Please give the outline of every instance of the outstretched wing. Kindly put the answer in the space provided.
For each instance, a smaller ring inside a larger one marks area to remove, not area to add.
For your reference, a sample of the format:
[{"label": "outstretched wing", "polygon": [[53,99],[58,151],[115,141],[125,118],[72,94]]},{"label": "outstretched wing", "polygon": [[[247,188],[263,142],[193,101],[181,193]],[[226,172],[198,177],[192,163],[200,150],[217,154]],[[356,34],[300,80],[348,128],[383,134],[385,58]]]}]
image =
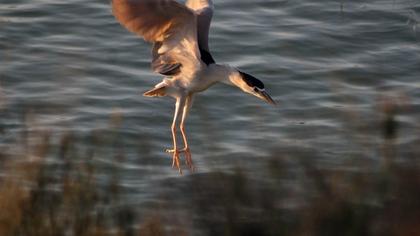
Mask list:
[{"label": "outstretched wing", "polygon": [[213,16],[213,12],[214,8],[212,0],[189,0],[186,2],[186,6],[191,9],[196,13],[198,22],[197,23],[198,37],[199,47],[209,52],[208,40],[211,21]]},{"label": "outstretched wing", "polygon": [[155,72],[161,73],[167,75],[174,75],[181,72],[186,73],[192,73],[200,67],[200,54],[197,41],[197,21],[195,13],[183,5],[172,0],[112,0],[113,13],[119,22],[130,31],[135,33],[144,38],[146,41],[154,43],[152,51],[153,56],[152,67]]}]

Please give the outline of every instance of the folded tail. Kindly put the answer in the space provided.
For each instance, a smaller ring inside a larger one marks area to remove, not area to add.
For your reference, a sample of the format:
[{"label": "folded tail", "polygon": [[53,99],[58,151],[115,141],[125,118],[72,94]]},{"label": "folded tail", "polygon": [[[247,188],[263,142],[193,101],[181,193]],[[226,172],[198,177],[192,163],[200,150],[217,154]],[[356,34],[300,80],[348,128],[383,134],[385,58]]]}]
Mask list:
[{"label": "folded tail", "polygon": [[166,96],[166,86],[162,87],[157,87],[150,90],[144,93],[143,96],[150,97],[159,97]]}]

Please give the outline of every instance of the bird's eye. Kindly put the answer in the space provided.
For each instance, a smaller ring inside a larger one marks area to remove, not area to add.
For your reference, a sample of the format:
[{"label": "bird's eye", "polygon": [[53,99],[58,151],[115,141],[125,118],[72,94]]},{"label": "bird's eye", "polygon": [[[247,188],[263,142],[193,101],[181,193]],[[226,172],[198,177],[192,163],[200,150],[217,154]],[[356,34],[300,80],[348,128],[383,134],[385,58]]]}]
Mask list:
[{"label": "bird's eye", "polygon": [[260,90],[256,87],[254,87],[254,92],[258,92]]}]

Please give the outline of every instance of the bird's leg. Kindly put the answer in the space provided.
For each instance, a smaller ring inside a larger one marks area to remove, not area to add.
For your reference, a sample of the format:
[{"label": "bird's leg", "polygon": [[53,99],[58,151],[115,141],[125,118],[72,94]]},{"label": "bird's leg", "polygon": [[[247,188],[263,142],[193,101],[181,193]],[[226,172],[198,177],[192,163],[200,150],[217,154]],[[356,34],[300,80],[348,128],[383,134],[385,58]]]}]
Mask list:
[{"label": "bird's leg", "polygon": [[178,119],[180,115],[180,109],[181,105],[183,107],[185,103],[185,97],[181,97],[176,99],[175,109],[174,116],[171,128],[173,140],[173,149],[171,150],[166,150],[166,152],[171,153],[173,153],[173,158],[172,167],[177,167],[181,175],[182,173],[182,171],[180,165],[179,158],[179,154],[180,152],[177,147],[176,134],[176,124]]},{"label": "bird's leg", "polygon": [[182,116],[180,124],[180,128],[184,143],[184,148],[185,149],[181,150],[185,152],[186,161],[186,165],[191,169],[189,170],[194,171],[194,168],[190,151],[188,144],[187,137],[185,131],[185,121],[188,115],[190,109],[192,105],[193,99],[192,95],[189,95],[186,99],[185,106],[184,104]]}]

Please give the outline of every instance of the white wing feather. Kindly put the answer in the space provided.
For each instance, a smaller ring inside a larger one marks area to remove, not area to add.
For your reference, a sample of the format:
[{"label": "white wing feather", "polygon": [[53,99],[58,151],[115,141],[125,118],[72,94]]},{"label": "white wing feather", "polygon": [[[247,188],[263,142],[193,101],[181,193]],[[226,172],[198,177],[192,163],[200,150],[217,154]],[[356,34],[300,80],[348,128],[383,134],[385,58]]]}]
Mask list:
[{"label": "white wing feather", "polygon": [[197,16],[198,43],[200,47],[208,52],[209,52],[208,39],[210,26],[213,15],[214,8],[212,0],[189,0],[186,2],[186,6],[193,10]]}]

